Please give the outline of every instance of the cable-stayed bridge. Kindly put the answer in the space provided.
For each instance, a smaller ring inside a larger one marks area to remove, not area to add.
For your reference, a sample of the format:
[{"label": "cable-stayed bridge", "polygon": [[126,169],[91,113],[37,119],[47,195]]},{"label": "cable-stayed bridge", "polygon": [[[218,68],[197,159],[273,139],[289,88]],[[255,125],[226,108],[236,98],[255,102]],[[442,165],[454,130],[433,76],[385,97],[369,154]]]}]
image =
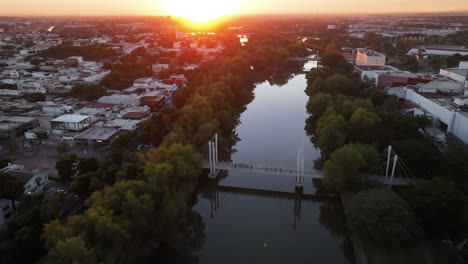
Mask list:
[{"label": "cable-stayed bridge", "polygon": [[[206,149],[205,147],[199,150],[206,158],[203,163],[204,168],[209,169],[209,177],[215,180],[220,170],[235,171],[243,171],[271,175],[280,175],[286,177],[296,177],[296,182],[295,187],[296,191],[301,191],[304,183],[304,179],[324,179],[323,171],[319,170],[304,170],[304,164],[303,145],[298,148],[296,168],[272,167],[264,166],[256,164],[234,163],[225,161],[219,157],[218,144],[218,138],[216,134],[213,139],[208,142]],[[362,180],[368,180],[380,182],[389,186],[402,186],[411,184],[415,180],[409,169],[390,146],[381,153],[375,163],[370,166],[367,170],[361,173]]]}]

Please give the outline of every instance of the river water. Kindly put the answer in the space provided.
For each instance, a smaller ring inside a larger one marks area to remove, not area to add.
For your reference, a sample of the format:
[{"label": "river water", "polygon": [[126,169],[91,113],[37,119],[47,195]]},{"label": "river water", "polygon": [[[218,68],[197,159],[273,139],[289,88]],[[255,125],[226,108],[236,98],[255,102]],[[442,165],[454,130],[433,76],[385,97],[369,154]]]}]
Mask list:
[{"label": "river water", "polygon": [[[201,216],[205,225],[204,233],[206,237],[203,247],[193,254],[198,255],[200,264],[240,263],[352,263],[352,250],[346,236],[341,205],[337,199],[311,196],[306,199],[298,199],[294,193],[295,177],[263,174],[233,170],[219,178],[217,182],[206,180],[201,184],[193,210]],[[233,147],[236,151],[232,156],[232,162],[280,168],[296,168],[298,150],[302,145],[305,162],[305,170],[311,170],[315,159],[319,157],[320,153],[309,140],[304,129],[305,121],[308,116],[305,108],[308,98],[304,92],[306,85],[305,74],[297,74],[284,85],[280,86],[272,85],[267,82],[258,84],[254,91],[255,97],[240,118],[241,122],[235,130],[241,140]],[[304,181],[304,194],[317,194],[317,189],[310,178]],[[271,191],[289,192],[289,194]]]}]

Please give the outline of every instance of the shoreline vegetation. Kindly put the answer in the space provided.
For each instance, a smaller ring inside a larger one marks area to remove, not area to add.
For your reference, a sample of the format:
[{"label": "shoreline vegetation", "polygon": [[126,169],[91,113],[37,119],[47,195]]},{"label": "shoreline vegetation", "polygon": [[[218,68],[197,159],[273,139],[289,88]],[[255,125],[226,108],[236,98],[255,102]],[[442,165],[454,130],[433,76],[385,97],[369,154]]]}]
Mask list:
[{"label": "shoreline vegetation", "polygon": [[[307,75],[308,81],[306,92],[310,97],[307,106],[307,110],[311,116],[306,122],[306,130],[311,137],[312,142],[321,149],[321,158],[315,162],[316,167],[322,168],[324,173],[323,184],[327,189],[337,191],[341,196],[350,236],[353,243],[357,263],[458,263],[459,255],[440,243],[446,234],[454,238],[466,237],[466,224],[462,224],[468,211],[461,201],[466,201],[466,192],[462,181],[457,181],[454,174],[448,176],[442,163],[450,161],[454,151],[460,154],[460,150],[451,150],[445,153],[437,149],[431,139],[425,138],[421,132],[429,123],[424,117],[412,117],[400,113],[400,104],[396,97],[387,95],[384,90],[362,81],[353,71],[352,66],[342,56],[334,54],[323,54],[323,67],[311,70]],[[418,181],[414,184],[404,188],[391,190],[379,183],[362,181],[360,174],[366,172],[376,161],[382,150],[389,145],[393,145],[400,157],[404,159]],[[462,162],[451,161],[462,172],[465,166]],[[453,205],[453,211],[445,208],[448,203]],[[434,225],[434,218],[440,219],[441,223]],[[427,212],[431,205],[434,210]],[[454,195],[444,195],[450,192]]]}]

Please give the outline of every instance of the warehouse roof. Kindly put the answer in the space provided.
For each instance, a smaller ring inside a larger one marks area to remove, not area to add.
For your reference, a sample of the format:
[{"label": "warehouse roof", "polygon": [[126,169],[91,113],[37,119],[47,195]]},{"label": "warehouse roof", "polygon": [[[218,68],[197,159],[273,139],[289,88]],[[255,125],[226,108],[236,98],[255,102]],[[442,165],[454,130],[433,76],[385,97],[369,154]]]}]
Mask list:
[{"label": "warehouse roof", "polygon": [[67,115],[63,115],[52,120],[50,121],[55,122],[61,122],[74,123],[78,123],[90,118],[89,116],[85,115],[79,115],[65,114]]}]

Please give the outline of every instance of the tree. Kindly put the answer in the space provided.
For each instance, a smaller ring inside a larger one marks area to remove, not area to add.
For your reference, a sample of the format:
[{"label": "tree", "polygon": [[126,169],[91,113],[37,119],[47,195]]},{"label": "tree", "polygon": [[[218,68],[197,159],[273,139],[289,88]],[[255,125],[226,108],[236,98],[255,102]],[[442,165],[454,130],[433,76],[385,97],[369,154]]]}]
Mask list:
[{"label": "tree", "polygon": [[160,181],[164,181],[170,186],[177,186],[183,182],[189,182],[196,178],[201,173],[202,165],[202,157],[194,149],[191,145],[173,144],[169,146],[163,146],[147,151],[141,158],[145,163],[145,168],[144,173],[147,178],[158,177]]},{"label": "tree", "polygon": [[458,187],[466,194],[468,194],[468,180],[466,176],[468,173],[468,163],[466,162],[468,159],[468,153],[465,149],[457,148],[456,149],[452,149],[442,153],[442,164],[438,167],[437,175],[449,180],[455,182]]},{"label": "tree", "polygon": [[353,96],[359,96],[360,94],[360,87],[359,82],[356,82],[356,81],[345,76],[340,74],[334,74],[325,80],[325,91],[329,93],[339,93],[344,95]]},{"label": "tree", "polygon": [[397,243],[409,239],[412,234],[414,226],[411,212],[409,207],[403,199],[390,190],[383,189],[379,190],[370,190],[362,191],[353,196],[345,208],[349,226],[353,230],[364,236],[368,237],[378,243]]},{"label": "tree", "polygon": [[401,140],[392,142],[392,146],[398,154],[400,159],[404,162],[414,176],[423,178],[428,177],[432,175],[438,170],[438,166],[440,162],[441,155],[439,150],[433,145],[433,143],[425,139],[418,140],[416,139],[405,139]]},{"label": "tree", "polygon": [[99,98],[99,97],[107,95],[107,90],[95,84],[78,84],[74,86],[70,92],[70,96],[81,98],[85,100],[93,100]]},{"label": "tree", "polygon": [[362,108],[357,108],[354,112],[351,117],[349,122],[351,127],[350,132],[352,140],[369,143],[373,143],[377,136],[375,134],[376,130],[375,128],[381,123],[381,119],[374,113]]},{"label": "tree", "polygon": [[[349,63],[346,60],[342,55],[333,53],[327,53],[322,59],[322,65],[327,66],[332,69],[336,72],[341,73],[351,73],[353,70],[353,66]],[[334,49],[334,47],[330,46],[331,49]]]},{"label": "tree", "polygon": [[2,169],[7,166],[12,162],[11,159],[4,157],[0,157],[0,169]]},{"label": "tree", "polygon": [[324,113],[327,108],[333,105],[333,99],[331,95],[326,93],[319,93],[311,97],[306,106],[306,108],[309,114],[311,114],[315,116],[320,116]]},{"label": "tree", "polygon": [[[61,195],[52,195],[47,197],[41,194],[35,194],[31,195],[26,195],[22,196],[20,204],[18,208],[17,214],[9,219],[3,238],[7,241],[0,249],[0,263],[36,263],[45,253],[45,247],[43,239],[41,237],[43,225],[48,222],[58,217],[61,209]],[[26,250],[27,254],[24,253]]]},{"label": "tree", "polygon": [[24,191],[24,185],[25,183],[19,180],[15,177],[9,174],[10,173],[0,172],[0,198],[3,198],[11,200],[11,204],[15,211],[16,211],[16,207],[15,200],[19,200],[19,198],[23,195]]},{"label": "tree", "polygon": [[372,146],[363,144],[348,144],[333,152],[330,159],[325,162],[323,171],[324,175],[324,184],[328,189],[343,190],[346,188],[354,187],[361,182],[360,171],[376,161],[378,157],[378,153]]},{"label": "tree", "polygon": [[451,232],[454,234],[464,233],[468,232],[468,227],[467,223],[468,219],[468,197],[456,187],[455,183],[439,178],[420,181],[404,192],[403,196],[423,224],[427,232],[440,235],[446,232]]},{"label": "tree", "polygon": [[102,175],[97,171],[92,171],[78,175],[76,179],[76,183],[74,187],[74,191],[83,196],[87,196],[88,195],[94,191],[101,189],[104,187],[104,183],[101,177]]},{"label": "tree", "polygon": [[98,170],[100,168],[100,164],[98,160],[96,158],[92,157],[83,157],[79,158],[76,168],[78,175],[81,175],[89,172]]},{"label": "tree", "polygon": [[53,264],[59,264],[68,263],[73,264],[82,263],[97,264],[96,256],[93,249],[87,248],[85,243],[82,238],[78,237],[72,237],[63,241],[59,241],[56,247],[51,250],[48,257],[48,263]]},{"label": "tree", "polygon": [[25,94],[23,97],[26,101],[34,103],[37,102],[41,101],[45,101],[46,99],[46,94],[42,93],[28,93],[30,94]]},{"label": "tree", "polygon": [[76,168],[78,157],[74,154],[70,154],[61,157],[57,160],[55,168],[57,169],[59,176],[61,180],[66,182],[71,181],[74,177],[76,173]]},{"label": "tree", "polygon": [[343,145],[346,139],[346,132],[345,134],[346,123],[343,117],[331,108],[328,108],[325,112],[320,118],[317,122],[317,126],[316,128],[315,135],[317,138],[317,144],[321,149],[323,156],[328,157],[329,154],[342,145]]}]

